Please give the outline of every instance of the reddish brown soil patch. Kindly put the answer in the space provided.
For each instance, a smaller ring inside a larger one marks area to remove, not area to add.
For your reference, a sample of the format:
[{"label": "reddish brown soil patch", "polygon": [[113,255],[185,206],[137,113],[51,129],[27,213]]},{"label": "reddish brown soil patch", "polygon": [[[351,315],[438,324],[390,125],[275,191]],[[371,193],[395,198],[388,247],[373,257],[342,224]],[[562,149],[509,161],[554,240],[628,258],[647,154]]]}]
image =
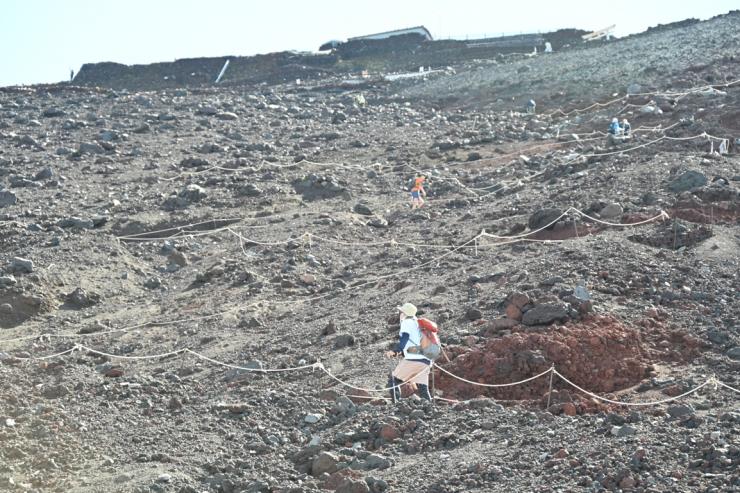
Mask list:
[{"label": "reddish brown soil patch", "polygon": [[[603,394],[635,386],[651,374],[653,362],[659,360],[684,361],[694,357],[701,342],[683,333],[669,330],[663,321],[653,317],[641,322],[644,329],[629,326],[615,317],[598,315],[579,321],[570,322],[562,326],[551,326],[540,332],[529,332],[525,329],[500,338],[491,338],[475,348],[454,347],[449,349],[450,363],[438,362],[446,370],[474,382],[498,384],[520,381],[542,372],[554,365],[558,371],[578,385],[593,392]],[[467,399],[482,396],[503,400],[541,400],[548,392],[549,380],[547,376],[513,387],[489,388],[467,384],[438,370],[435,374],[435,388],[443,391],[446,398]],[[563,396],[580,393],[555,377],[554,388],[560,391],[553,402],[571,399]]]},{"label": "reddish brown soil patch", "polygon": [[695,206],[683,207],[679,204],[668,212],[673,217],[696,223],[704,224],[727,223],[736,223],[740,222],[740,202],[717,202],[700,206]]}]

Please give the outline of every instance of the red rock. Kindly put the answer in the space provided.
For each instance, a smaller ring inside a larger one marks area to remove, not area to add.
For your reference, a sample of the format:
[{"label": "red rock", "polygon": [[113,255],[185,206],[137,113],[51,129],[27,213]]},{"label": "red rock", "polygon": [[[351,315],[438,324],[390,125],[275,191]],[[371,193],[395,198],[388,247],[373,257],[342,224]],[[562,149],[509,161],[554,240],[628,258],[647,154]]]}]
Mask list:
[{"label": "red rock", "polygon": [[477,341],[477,337],[473,335],[469,335],[464,338],[465,345],[469,347],[473,347],[476,345]]},{"label": "red rock", "polygon": [[398,428],[391,424],[384,424],[381,428],[379,434],[380,437],[387,441],[392,441],[398,439],[401,435],[401,434]]},{"label": "red rock", "polygon": [[569,456],[569,452],[565,449],[563,448],[561,448],[554,454],[554,458],[561,459],[563,459]]},{"label": "red rock", "polygon": [[531,301],[529,297],[525,294],[520,292],[515,292],[510,294],[506,301],[507,303],[515,306],[520,309],[526,305]]},{"label": "red rock", "polygon": [[658,319],[659,317],[658,312],[656,308],[651,307],[645,310],[645,316],[652,319]]},{"label": "red rock", "polygon": [[370,401],[369,397],[372,397],[369,392],[362,390],[352,389],[350,393],[347,396],[350,400],[356,404],[364,404]]},{"label": "red rock", "polygon": [[563,403],[562,405],[562,409],[563,413],[567,416],[574,416],[577,414],[577,410],[576,406],[572,403]]},{"label": "red rock", "polygon": [[332,389],[325,389],[320,392],[319,397],[321,400],[328,401],[332,402],[337,400],[340,395],[336,390]]},{"label": "red rock", "polygon": [[631,476],[625,476],[619,483],[619,487],[623,489],[631,489],[635,487],[637,483],[637,481]]},{"label": "red rock", "polygon": [[344,469],[334,472],[325,480],[323,484],[323,488],[329,490],[336,490],[340,484],[342,484],[347,478],[358,477],[361,475],[358,472],[347,469]]},{"label": "red rock", "polygon": [[120,377],[124,375],[124,371],[123,368],[119,367],[112,367],[108,369],[102,374],[106,377],[112,378],[116,378]]},{"label": "red rock", "polygon": [[520,321],[522,317],[522,313],[520,309],[516,306],[512,304],[508,304],[505,309],[505,314],[507,318],[516,321]]}]

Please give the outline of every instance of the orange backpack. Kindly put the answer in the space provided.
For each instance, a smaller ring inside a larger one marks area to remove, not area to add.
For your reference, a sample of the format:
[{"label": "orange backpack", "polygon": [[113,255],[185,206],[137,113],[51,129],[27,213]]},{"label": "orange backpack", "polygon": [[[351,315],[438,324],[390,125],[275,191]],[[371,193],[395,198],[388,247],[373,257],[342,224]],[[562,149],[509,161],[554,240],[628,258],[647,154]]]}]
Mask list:
[{"label": "orange backpack", "polygon": [[420,318],[417,320],[421,333],[421,338],[420,345],[415,347],[417,354],[421,354],[428,359],[433,360],[439,357],[441,350],[441,343],[437,324],[434,322],[425,318]]}]

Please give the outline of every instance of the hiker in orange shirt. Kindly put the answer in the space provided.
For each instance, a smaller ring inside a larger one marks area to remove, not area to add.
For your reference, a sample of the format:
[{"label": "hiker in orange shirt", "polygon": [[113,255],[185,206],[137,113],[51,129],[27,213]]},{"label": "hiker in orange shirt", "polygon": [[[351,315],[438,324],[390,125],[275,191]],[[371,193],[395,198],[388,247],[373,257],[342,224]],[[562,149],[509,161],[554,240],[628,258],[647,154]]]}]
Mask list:
[{"label": "hiker in orange shirt", "polygon": [[414,184],[411,190],[412,209],[416,209],[422,207],[424,203],[423,197],[426,197],[426,192],[423,185],[426,179],[425,175],[419,174],[414,180]]}]

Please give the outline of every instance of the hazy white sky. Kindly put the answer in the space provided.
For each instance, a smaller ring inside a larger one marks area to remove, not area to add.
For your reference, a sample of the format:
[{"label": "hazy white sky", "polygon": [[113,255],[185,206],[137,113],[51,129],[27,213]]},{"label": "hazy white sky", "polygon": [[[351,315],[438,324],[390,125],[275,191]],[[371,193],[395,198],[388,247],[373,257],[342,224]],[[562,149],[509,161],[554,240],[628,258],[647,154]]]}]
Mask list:
[{"label": "hazy white sky", "polygon": [[68,79],[70,69],[77,71],[83,63],[105,61],[133,64],[206,56],[247,55],[292,49],[316,50],[324,41],[425,24],[435,38],[491,35],[505,33],[548,31],[571,27],[593,30],[617,24],[617,36],[642,31],[649,26],[695,17],[705,19],[740,7],[740,0],[681,1],[677,0],[555,0],[549,1],[439,0],[211,0],[1,0],[0,5],[0,86],[58,81]]}]

